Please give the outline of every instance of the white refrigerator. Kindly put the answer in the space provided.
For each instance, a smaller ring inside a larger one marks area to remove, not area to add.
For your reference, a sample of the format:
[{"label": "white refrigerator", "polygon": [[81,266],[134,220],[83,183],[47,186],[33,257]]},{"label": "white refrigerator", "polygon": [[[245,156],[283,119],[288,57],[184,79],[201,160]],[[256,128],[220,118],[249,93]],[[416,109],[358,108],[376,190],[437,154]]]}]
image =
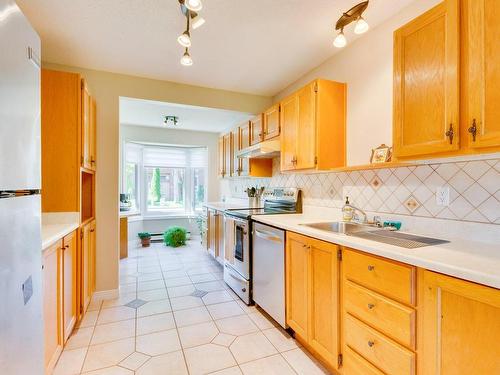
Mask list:
[{"label": "white refrigerator", "polygon": [[44,346],[42,300],[42,286],[40,173],[40,39],[13,0],[0,0],[0,374],[5,375],[44,374]]}]

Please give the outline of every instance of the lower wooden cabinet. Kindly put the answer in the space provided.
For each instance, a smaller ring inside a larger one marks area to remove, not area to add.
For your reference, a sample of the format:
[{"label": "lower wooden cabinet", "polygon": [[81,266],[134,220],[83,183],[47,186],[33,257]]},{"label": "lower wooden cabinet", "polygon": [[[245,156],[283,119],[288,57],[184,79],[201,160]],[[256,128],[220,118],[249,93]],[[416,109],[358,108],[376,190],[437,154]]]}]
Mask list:
[{"label": "lower wooden cabinet", "polygon": [[212,209],[207,209],[207,249],[210,255],[219,261],[222,265],[224,261],[224,217],[222,213],[216,210]]},{"label": "lower wooden cabinet", "polygon": [[51,373],[62,351],[63,344],[61,306],[62,308],[61,281],[61,253],[62,241],[59,241],[43,251],[42,258],[43,301],[44,332],[45,354],[45,363],[46,373]]},{"label": "lower wooden cabinet", "polygon": [[418,366],[420,375],[458,375],[481,374],[500,374],[500,294],[499,290],[428,271],[421,270],[419,297],[421,297],[421,306],[419,324],[419,345],[421,349]]},{"label": "lower wooden cabinet", "polygon": [[339,366],[340,345],[339,324],[339,276],[338,247],[339,246],[294,233],[287,232],[286,267],[286,303],[287,323],[295,332],[297,337],[301,342],[318,355],[329,368],[337,370]]},{"label": "lower wooden cabinet", "polygon": [[80,263],[79,272],[80,294],[79,313],[83,314],[86,310],[90,301],[95,288],[95,232],[96,228],[94,219],[81,227],[80,242]]},{"label": "lower wooden cabinet", "polygon": [[76,291],[77,285],[77,236],[75,231],[63,238],[61,253],[62,257],[62,313],[63,335],[64,342],[66,342],[70,335],[76,323],[77,317],[77,295]]}]

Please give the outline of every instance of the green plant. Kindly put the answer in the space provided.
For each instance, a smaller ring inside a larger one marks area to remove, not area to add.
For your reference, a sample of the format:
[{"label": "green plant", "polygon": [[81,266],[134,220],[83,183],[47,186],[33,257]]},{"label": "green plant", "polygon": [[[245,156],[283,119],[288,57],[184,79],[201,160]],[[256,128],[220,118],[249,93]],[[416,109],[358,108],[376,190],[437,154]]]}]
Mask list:
[{"label": "green plant", "polygon": [[167,246],[176,247],[178,247],[186,244],[187,232],[185,228],[175,226],[168,228],[167,230],[164,234],[164,241]]},{"label": "green plant", "polygon": [[151,234],[148,232],[140,232],[139,234],[138,232],[138,236],[141,240],[144,239],[151,238]]}]

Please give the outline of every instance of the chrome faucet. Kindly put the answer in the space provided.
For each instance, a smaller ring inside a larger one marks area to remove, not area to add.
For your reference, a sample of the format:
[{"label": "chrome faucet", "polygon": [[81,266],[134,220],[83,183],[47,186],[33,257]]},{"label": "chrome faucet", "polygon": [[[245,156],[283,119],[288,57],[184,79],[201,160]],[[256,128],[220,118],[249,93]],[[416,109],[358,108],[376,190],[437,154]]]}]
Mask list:
[{"label": "chrome faucet", "polygon": [[[343,210],[347,207],[352,208],[350,209],[354,210],[353,219],[358,222],[364,224],[368,223],[368,218],[366,212],[359,208],[349,203],[347,203],[343,206]],[[363,220],[361,220],[360,221],[359,216],[355,213],[358,212],[362,215],[363,215]]]}]

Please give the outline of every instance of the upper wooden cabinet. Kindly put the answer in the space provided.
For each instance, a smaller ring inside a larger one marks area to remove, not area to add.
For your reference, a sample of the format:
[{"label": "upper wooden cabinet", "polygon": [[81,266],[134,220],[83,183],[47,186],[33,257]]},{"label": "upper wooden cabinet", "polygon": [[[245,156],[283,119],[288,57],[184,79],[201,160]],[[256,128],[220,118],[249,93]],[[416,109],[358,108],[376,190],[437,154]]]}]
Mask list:
[{"label": "upper wooden cabinet", "polygon": [[498,21],[500,17],[500,2],[496,0],[462,0],[462,64],[463,74],[462,91],[463,125],[465,146],[477,151],[489,148],[493,151],[500,146],[500,82],[500,25]]},{"label": "upper wooden cabinet", "polygon": [[224,137],[220,135],[218,143],[218,168],[219,166],[218,172],[218,176],[222,178],[225,176],[225,158],[224,141]]},{"label": "upper wooden cabinet", "polygon": [[287,231],[286,270],[286,305],[287,323],[295,332],[299,339],[321,358],[329,367],[337,370],[339,366],[340,345],[339,314],[339,295],[340,291],[339,276],[338,246],[322,241]]},{"label": "upper wooden cabinet", "polygon": [[252,119],[250,121],[250,145],[254,145],[260,143],[263,139],[263,124],[264,126],[263,114],[259,114]]},{"label": "upper wooden cabinet", "polygon": [[263,113],[263,140],[269,140],[278,137],[280,134],[280,115],[279,117],[280,109],[280,104],[275,104],[270,108]]},{"label": "upper wooden cabinet", "polygon": [[497,340],[500,336],[500,294],[499,290],[487,287],[428,271],[423,271],[423,276],[420,285],[419,294],[422,304],[419,314],[419,340],[420,352],[418,366],[420,375],[457,375],[480,374],[500,374],[500,346]]},{"label": "upper wooden cabinet", "polygon": [[452,151],[459,149],[459,31],[458,0],[446,0],[396,31],[394,37],[394,150],[396,158]]},{"label": "upper wooden cabinet", "polygon": [[500,15],[500,2],[491,0],[446,0],[396,31],[394,35],[394,116],[393,130],[394,154],[396,158],[404,159],[455,155],[498,151],[500,147],[500,108],[497,103],[500,99],[500,46],[500,27],[497,20]]},{"label": "upper wooden cabinet", "polygon": [[345,142],[346,84],[324,80],[315,80],[280,102],[281,110],[280,114],[281,136],[281,170],[285,171],[314,169],[319,170],[325,170],[345,166],[346,155]]},{"label": "upper wooden cabinet", "polygon": [[[248,121],[238,127],[238,151],[246,148],[250,146],[250,122]],[[238,176],[248,176],[250,171],[250,164],[248,158],[237,158],[239,166],[238,171]]]}]

